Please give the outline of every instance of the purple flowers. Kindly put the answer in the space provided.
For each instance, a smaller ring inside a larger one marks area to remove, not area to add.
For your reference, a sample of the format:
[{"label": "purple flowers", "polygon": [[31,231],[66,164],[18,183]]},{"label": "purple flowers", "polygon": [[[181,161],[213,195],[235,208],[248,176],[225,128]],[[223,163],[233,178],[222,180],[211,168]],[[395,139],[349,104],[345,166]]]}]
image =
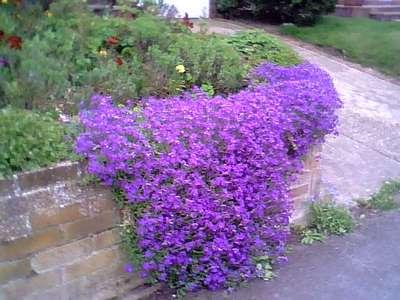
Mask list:
[{"label": "purple flowers", "polygon": [[130,263],[128,263],[124,265],[124,271],[127,273],[133,273],[134,269],[133,265]]},{"label": "purple flowers", "polygon": [[7,58],[3,57],[0,57],[0,68],[4,68],[9,66],[9,60],[8,62]]},{"label": "purple flowers", "polygon": [[213,290],[258,276],[253,257],[267,256],[280,261],[285,261],[284,247],[288,237],[288,225],[292,204],[288,196],[288,188],[302,168],[302,157],[315,145],[322,142],[325,135],[333,132],[337,121],[335,110],[341,105],[328,74],[309,64],[305,64],[289,68],[284,68],[269,64],[263,64],[252,73],[253,78],[264,82],[227,97],[218,96],[210,98],[197,89],[179,96],[167,99],[150,98],[145,101],[141,110],[114,106],[111,98],[103,96],[93,96],[90,109],[81,113],[81,121],[85,128],[77,142],[77,152],[88,158],[88,170],[99,177],[106,185],[115,186],[123,190],[130,203],[147,202],[148,208],[137,222],[138,245],[143,254],[142,274],[160,281],[164,281],[177,288],[194,289],[205,287]]}]

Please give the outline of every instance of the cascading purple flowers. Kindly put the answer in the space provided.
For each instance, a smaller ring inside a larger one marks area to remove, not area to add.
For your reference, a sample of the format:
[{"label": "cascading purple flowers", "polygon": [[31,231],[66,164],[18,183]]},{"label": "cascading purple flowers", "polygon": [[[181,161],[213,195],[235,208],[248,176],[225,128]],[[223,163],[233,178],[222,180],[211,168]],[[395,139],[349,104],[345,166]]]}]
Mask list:
[{"label": "cascading purple flowers", "polygon": [[285,68],[265,63],[252,72],[252,77],[264,82],[235,94],[210,98],[197,89],[176,97],[165,99],[148,98],[141,109],[114,106],[111,98],[97,95],[92,98],[90,108],[79,115],[85,130],[77,140],[76,152],[88,158],[88,171],[97,176],[107,185],[119,187],[131,203],[146,202],[148,206],[136,225],[138,244],[144,255],[143,274],[177,287],[192,290],[203,286],[213,290],[258,276],[253,257],[264,255],[274,258],[284,258],[284,248],[288,235],[288,224],[292,206],[287,190],[302,166],[302,157],[315,145],[322,142],[325,135],[333,132],[337,121],[335,110],[341,105],[328,75],[311,64],[305,64],[289,68]]}]

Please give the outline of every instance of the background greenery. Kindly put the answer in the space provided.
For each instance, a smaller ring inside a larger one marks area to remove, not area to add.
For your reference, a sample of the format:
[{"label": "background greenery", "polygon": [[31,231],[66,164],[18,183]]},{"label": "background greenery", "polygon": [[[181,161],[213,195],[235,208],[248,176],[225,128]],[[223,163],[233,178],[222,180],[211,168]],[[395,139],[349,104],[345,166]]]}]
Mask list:
[{"label": "background greenery", "polygon": [[[179,22],[173,22],[142,12],[133,18],[99,16],[89,13],[84,2],[76,0],[61,0],[53,3],[48,12],[43,13],[40,7],[33,6],[26,10],[18,8],[0,11],[0,28],[7,35],[20,35],[23,41],[21,50],[10,49],[5,41],[0,43],[0,56],[7,59],[9,66],[0,68],[0,106],[11,105],[23,108],[35,108],[44,109],[58,104],[62,110],[75,108],[75,104],[94,92],[102,92],[112,95],[117,101],[151,95],[163,96],[176,94],[193,85],[211,84],[217,92],[223,93],[236,90],[242,86],[245,74],[240,63],[240,56],[224,39],[213,37],[207,38],[200,34],[193,34]],[[182,63],[187,71],[179,74],[175,68]],[[114,45],[107,42],[108,37],[115,37],[117,41]]]},{"label": "background greenery", "polygon": [[400,77],[400,61],[399,57],[400,49],[400,22],[384,22],[363,18],[346,18],[331,16],[326,16],[313,27],[284,26],[280,27],[283,33],[314,44],[332,49],[337,53],[365,66],[374,67],[387,74]]},{"label": "background greenery", "polygon": [[71,157],[71,143],[65,138],[69,135],[67,129],[52,118],[51,114],[40,114],[25,110],[10,108],[0,110],[0,178],[6,177],[16,172],[30,170],[40,167],[49,165],[58,161]]},{"label": "background greenery", "polygon": [[336,0],[271,0],[267,1],[263,0],[217,0],[217,8],[220,13],[228,17],[256,17],[270,21],[279,22],[292,22],[301,25],[312,25],[323,15],[334,11],[336,3]]},{"label": "background greenery", "polygon": [[[0,41],[0,110],[3,118],[0,122],[0,176],[7,176],[15,172],[38,168],[67,158],[71,150],[72,140],[65,141],[66,130],[74,125],[70,121],[68,127],[57,122],[60,113],[65,117],[75,115],[92,93],[110,94],[116,102],[122,102],[132,98],[138,106],[141,98],[152,95],[163,97],[178,94],[196,84],[210,95],[230,93],[246,85],[246,76],[250,68],[264,60],[286,65],[298,63],[299,59],[293,51],[275,39],[261,32],[254,31],[226,37],[193,32],[179,21],[170,17],[162,18],[154,16],[166,8],[146,5],[151,12],[130,7],[121,16],[95,15],[87,10],[87,4],[80,0],[58,0],[51,4],[48,11],[44,11],[41,5],[16,6],[11,2],[0,4],[0,29],[4,34]],[[22,38],[21,49],[12,49],[6,39],[11,36],[17,36]],[[177,70],[179,64],[185,68],[184,73]]]}]

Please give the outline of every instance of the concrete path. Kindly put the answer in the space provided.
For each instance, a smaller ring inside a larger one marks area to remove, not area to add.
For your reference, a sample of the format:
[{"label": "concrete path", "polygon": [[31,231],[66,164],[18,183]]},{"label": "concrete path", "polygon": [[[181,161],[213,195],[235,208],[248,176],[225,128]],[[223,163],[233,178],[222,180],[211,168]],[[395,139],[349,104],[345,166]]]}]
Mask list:
[{"label": "concrete path", "polygon": [[224,291],[214,293],[208,292],[203,292],[197,295],[191,295],[186,299],[197,300],[220,300],[224,299],[235,300],[396,300],[400,299],[400,241],[397,237],[400,231],[400,210],[366,219],[357,231],[342,238],[338,237],[331,238],[324,243],[319,243],[309,246],[297,245],[289,256],[289,263],[277,270],[277,277],[270,281],[255,280],[249,283],[248,287],[243,287],[231,293]]},{"label": "concrete path", "polygon": [[[311,47],[286,37],[280,37],[305,59],[319,66],[331,75],[345,107],[340,112],[339,137],[329,137],[324,145],[321,159],[322,167],[322,194],[331,195],[336,201],[350,206],[355,204],[355,199],[367,197],[378,190],[383,181],[390,179],[400,179],[400,86],[387,80],[382,79],[369,71],[331,56]],[[229,34],[248,29],[249,26],[222,21],[212,20],[209,24],[209,31],[224,34]],[[274,28],[266,26],[267,31]]]}]

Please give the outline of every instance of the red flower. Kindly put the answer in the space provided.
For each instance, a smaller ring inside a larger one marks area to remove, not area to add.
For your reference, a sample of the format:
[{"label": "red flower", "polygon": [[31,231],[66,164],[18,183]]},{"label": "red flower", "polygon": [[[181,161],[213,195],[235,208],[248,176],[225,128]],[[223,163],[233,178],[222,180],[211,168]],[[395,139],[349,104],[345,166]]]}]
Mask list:
[{"label": "red flower", "polygon": [[115,63],[119,66],[121,66],[123,64],[123,60],[119,57],[116,57],[115,59]]},{"label": "red flower", "polygon": [[191,22],[189,18],[188,13],[185,13],[185,17],[182,20],[182,24],[188,28],[192,29],[194,25],[193,22]]},{"label": "red flower", "polygon": [[108,45],[113,46],[113,45],[117,45],[119,42],[118,38],[114,36],[109,36],[111,37],[108,37],[106,41]]},{"label": "red flower", "polygon": [[4,31],[0,30],[0,41],[2,41],[3,40],[5,35]]},{"label": "red flower", "polygon": [[13,36],[9,36],[7,40],[8,44],[11,49],[21,49],[22,45],[22,38],[18,36],[12,35]]}]

